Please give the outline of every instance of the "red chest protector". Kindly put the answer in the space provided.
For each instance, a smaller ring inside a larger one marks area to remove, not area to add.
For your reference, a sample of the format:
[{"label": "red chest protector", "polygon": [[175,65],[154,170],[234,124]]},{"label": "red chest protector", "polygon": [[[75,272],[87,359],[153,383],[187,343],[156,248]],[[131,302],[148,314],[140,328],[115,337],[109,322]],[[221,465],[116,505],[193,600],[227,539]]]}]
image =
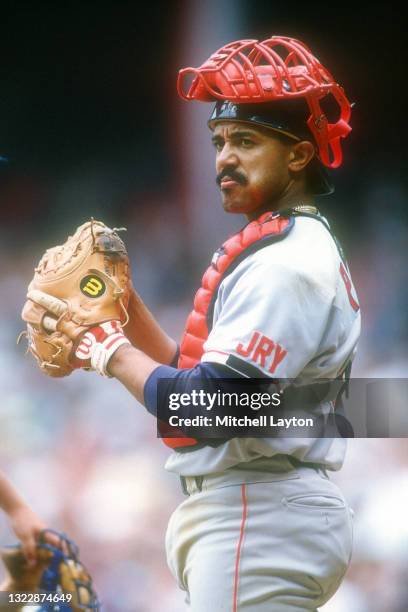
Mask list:
[{"label": "red chest protector", "polygon": [[[229,274],[247,257],[258,250],[285,237],[294,226],[294,218],[290,216],[282,216],[278,213],[266,212],[257,219],[247,224],[243,229],[226,240],[214,255],[211,263],[202,277],[202,284],[194,299],[194,307],[187,319],[185,329],[180,347],[180,353],[178,367],[183,369],[192,368],[199,363],[203,354],[203,346],[211,330],[214,305],[216,301],[219,287],[224,278]],[[182,437],[184,438],[163,438],[165,443],[176,450],[192,450],[202,444],[193,438]]]}]

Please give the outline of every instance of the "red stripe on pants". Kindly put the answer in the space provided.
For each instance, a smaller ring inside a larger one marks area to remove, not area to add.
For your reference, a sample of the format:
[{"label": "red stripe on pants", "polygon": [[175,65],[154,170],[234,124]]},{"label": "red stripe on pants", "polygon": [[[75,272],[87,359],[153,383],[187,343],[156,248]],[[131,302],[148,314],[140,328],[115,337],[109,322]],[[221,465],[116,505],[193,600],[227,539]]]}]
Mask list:
[{"label": "red stripe on pants", "polygon": [[238,608],[238,594],[239,572],[239,567],[241,554],[241,550],[242,546],[246,523],[247,515],[247,508],[246,485],[244,484],[241,485],[242,501],[242,516],[240,532],[239,539],[237,547],[236,556],[235,569],[234,580],[233,603],[233,612],[237,612]]}]

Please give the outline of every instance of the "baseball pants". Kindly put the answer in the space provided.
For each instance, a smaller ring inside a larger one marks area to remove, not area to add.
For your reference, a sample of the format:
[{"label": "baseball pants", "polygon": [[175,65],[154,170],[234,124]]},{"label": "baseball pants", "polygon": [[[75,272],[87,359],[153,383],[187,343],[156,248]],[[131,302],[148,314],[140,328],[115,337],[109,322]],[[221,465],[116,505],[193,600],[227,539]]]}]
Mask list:
[{"label": "baseball pants", "polygon": [[339,586],[350,562],[352,543],[352,525],[351,512],[339,488],[329,480],[325,472],[316,468],[291,466],[285,456],[271,462],[275,470],[267,473],[234,469],[200,478],[187,477],[183,480],[189,496],[174,512],[169,523],[166,538],[168,564],[179,585],[186,593],[187,609],[193,612],[297,612],[301,610],[316,610],[332,596]]}]

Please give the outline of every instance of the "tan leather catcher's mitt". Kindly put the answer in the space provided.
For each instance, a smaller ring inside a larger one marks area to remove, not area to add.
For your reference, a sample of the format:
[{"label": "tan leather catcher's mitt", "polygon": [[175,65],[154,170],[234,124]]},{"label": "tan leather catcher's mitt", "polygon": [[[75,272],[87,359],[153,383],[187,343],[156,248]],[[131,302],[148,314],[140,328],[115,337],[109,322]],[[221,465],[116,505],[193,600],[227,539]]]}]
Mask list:
[{"label": "tan leather catcher's mitt", "polygon": [[73,363],[75,349],[79,339],[87,329],[106,321],[117,320],[124,326],[128,321],[127,311],[130,293],[129,264],[125,246],[115,229],[111,229],[101,222],[92,220],[80,226],[64,244],[47,250],[40,261],[28,289],[27,299],[22,312],[22,318],[27,324],[28,349],[37,360],[42,371],[50,376],[57,377],[67,376],[74,370]]}]

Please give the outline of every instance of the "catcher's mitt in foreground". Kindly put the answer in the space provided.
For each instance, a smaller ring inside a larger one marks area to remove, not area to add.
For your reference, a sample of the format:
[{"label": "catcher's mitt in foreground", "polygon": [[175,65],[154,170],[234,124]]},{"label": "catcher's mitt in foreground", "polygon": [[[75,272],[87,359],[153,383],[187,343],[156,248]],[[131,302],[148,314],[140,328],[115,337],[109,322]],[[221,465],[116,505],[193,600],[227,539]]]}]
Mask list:
[{"label": "catcher's mitt in foreground", "polygon": [[91,366],[86,360],[84,354],[75,355],[80,340],[87,330],[106,322],[115,321],[119,327],[125,325],[128,320],[127,310],[129,299],[129,264],[125,246],[115,229],[110,229],[101,222],[92,220],[78,227],[74,234],[64,244],[47,250],[39,263],[27,293],[28,299],[23,308],[22,317],[27,324],[28,348],[37,360],[43,372],[51,376],[58,377],[70,375],[75,368]]},{"label": "catcher's mitt in foreground", "polygon": [[[41,533],[37,549],[37,564],[33,567],[28,566],[20,545],[6,547],[1,550],[1,557],[7,572],[6,578],[0,587],[0,591],[11,593],[38,594],[37,598],[32,597],[31,601],[40,606],[40,611],[89,612],[95,612],[101,609],[97,596],[93,589],[91,577],[78,558],[79,551],[77,546],[63,534],[49,530]],[[59,548],[48,543],[45,539],[48,531],[59,539]]]}]

